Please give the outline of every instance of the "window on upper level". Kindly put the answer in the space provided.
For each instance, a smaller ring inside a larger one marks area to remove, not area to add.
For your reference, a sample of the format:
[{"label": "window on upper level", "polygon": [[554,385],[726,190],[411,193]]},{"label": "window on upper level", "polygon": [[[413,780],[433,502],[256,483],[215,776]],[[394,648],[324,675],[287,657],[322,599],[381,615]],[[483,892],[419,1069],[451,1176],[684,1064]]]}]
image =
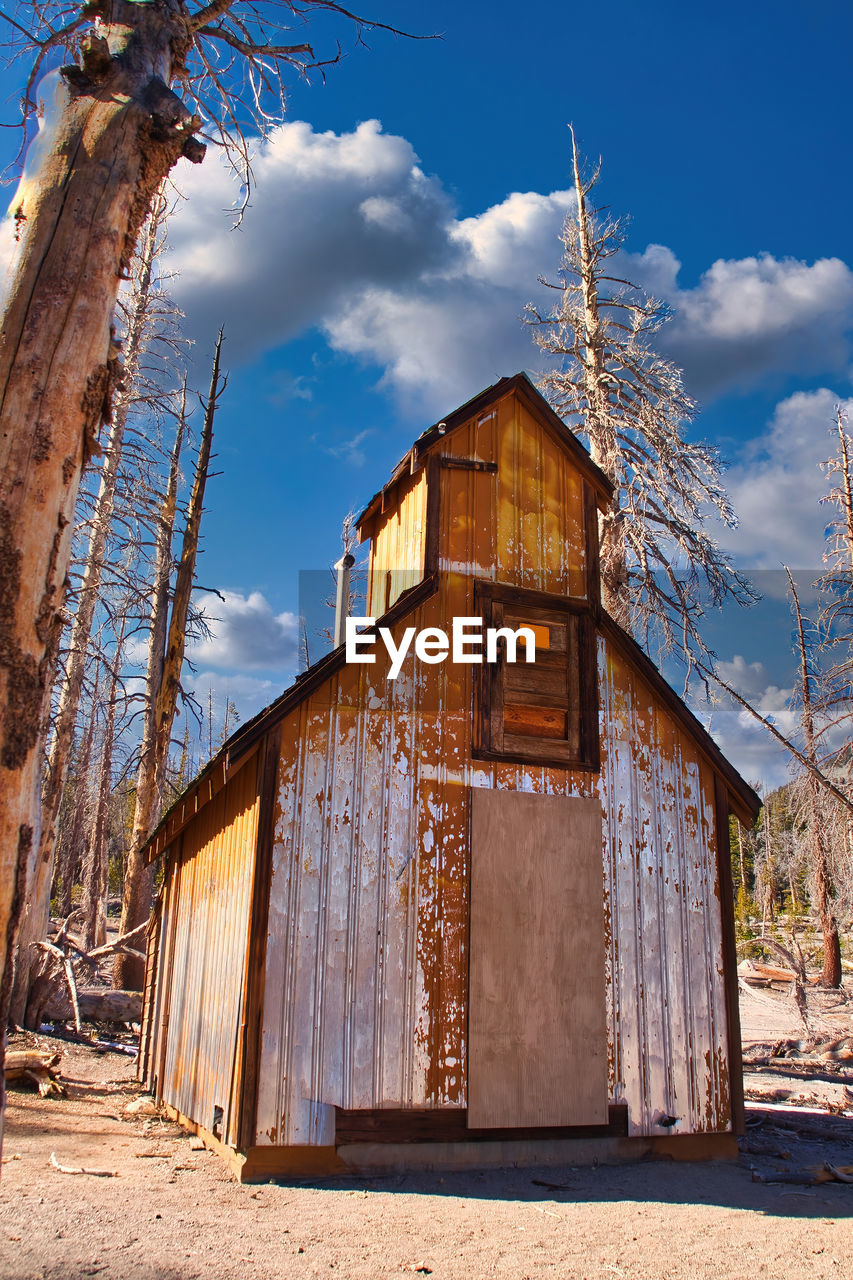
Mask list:
[{"label": "window on upper level", "polygon": [[586,606],[563,598],[493,583],[477,582],[475,611],[483,619],[483,628],[508,629],[528,628],[535,636],[535,661],[526,661],[526,647],[523,639],[516,645],[516,661],[509,662],[505,638],[499,641],[497,662],[482,664],[475,694],[474,751],[481,758],[503,759],[587,769],[599,769],[598,716],[598,691],[595,628]]}]

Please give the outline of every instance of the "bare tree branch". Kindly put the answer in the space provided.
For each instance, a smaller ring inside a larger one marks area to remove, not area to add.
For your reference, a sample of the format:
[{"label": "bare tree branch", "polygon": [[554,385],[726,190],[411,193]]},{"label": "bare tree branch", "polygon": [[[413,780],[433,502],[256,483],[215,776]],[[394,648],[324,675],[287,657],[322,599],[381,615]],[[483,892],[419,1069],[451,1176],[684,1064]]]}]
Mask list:
[{"label": "bare tree branch", "polygon": [[567,215],[561,235],[563,249],[555,309],[546,316],[532,304],[525,311],[537,345],[554,362],[539,381],[551,403],[573,431],[587,438],[592,456],[614,485],[613,503],[600,519],[602,592],[607,611],[648,648],[654,641],[665,650],[680,650],[690,671],[692,653],[710,657],[700,627],[706,606],[717,606],[728,597],[747,605],[757,594],[702,527],[711,512],[731,526],[736,523],[721,477],[722,464],[715,448],[688,440],[686,432],[698,409],[683,387],[680,370],[656,354],[649,342],[669,317],[669,309],[618,273],[601,266],[622,249],[626,224],[589,205],[587,197],[598,181],[600,164],[585,177],[572,130],[572,160],[575,206]]}]

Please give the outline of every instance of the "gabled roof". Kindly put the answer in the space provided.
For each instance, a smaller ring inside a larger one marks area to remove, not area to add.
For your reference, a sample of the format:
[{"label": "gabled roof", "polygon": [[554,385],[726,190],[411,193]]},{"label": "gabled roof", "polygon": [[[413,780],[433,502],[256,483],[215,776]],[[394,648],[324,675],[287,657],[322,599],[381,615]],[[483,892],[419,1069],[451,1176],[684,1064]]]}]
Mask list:
[{"label": "gabled roof", "polygon": [[503,378],[424,431],[414,443],[411,449],[393,470],[390,479],[370,500],[356,523],[359,530],[384,506],[384,498],[403,477],[419,467],[425,456],[457,428],[482,413],[497,401],[514,392],[568,454],[581,473],[592,484],[600,503],[606,503],[612,497],[613,485],[591,458],[586,448],[554,411],[526,374],[521,372],[510,377]]},{"label": "gabled roof", "polygon": [[[345,663],[343,644],[310,666],[273,702],[236,730],[190,785],[168,809],[145,845],[149,861],[157,857],[257,748],[267,733]],[[419,466],[425,455],[457,428],[513,392],[566,451],[593,488],[602,506],[612,497],[613,485],[591,458],[583,445],[551,408],[524,372],[497,382],[421,434],[409,452],[395,468],[388,483],[372,498],[356,523],[360,530],[383,505],[383,498],[406,475]],[[654,689],[681,727],[685,730],[726,785],[734,811],[745,824],[756,818],[761,800],[721,752],[717,744],[631,636],[602,610],[597,623],[626,659]],[[426,575],[420,583],[402,594],[375,626],[389,626],[411,612],[437,589],[435,573]]]}]

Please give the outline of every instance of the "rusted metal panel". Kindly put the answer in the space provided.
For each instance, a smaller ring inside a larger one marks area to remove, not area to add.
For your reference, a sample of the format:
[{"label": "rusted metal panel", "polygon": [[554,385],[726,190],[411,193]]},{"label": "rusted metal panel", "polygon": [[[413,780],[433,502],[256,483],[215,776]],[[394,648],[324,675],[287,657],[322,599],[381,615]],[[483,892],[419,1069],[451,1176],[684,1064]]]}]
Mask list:
[{"label": "rusted metal panel", "polygon": [[[279,817],[274,848],[257,1140],[260,1144],[330,1142],[331,1107],[465,1106],[470,787],[481,786],[588,796],[596,793],[591,776],[531,766],[482,763],[471,761],[471,668],[446,663],[432,668],[409,661],[395,682],[387,680],[387,664],[378,652],[375,667],[346,667],[285,722],[279,785]],[[473,580],[459,575],[442,575],[440,591],[404,623],[424,627],[473,608]]]},{"label": "rusted metal panel", "polygon": [[[164,906],[164,923],[169,932],[168,946],[161,944],[160,990],[168,1004],[168,1018],[160,1017],[160,1052],[162,1064],[159,1093],[163,1100],[229,1142],[235,1143],[237,1122],[234,1072],[242,1014],[247,934],[256,842],[258,806],[258,755],[254,755],[185,829],[180,859],[175,858]],[[163,972],[168,950],[171,980]]]},{"label": "rusted metal panel", "polygon": [[[471,795],[474,787],[593,799],[602,811],[601,888],[604,909],[609,1102],[627,1107],[631,1133],[698,1133],[731,1128],[721,905],[716,863],[717,775],[729,768],[691,728],[691,718],[615,625],[599,618],[597,659],[601,771],[472,758],[475,666],[407,661],[393,682],[381,643],[373,665],[346,665],[341,654],[320,665],[294,695],[277,703],[281,735],[274,812],[266,945],[247,945],[258,814],[258,755],[235,773],[211,769],[205,806],[198,786],[160,838],[183,840],[183,850],[170,859],[154,988],[156,1004],[148,1070],[167,1102],[209,1129],[221,1107],[220,1133],[231,1143],[237,1134],[236,1067],[249,954],[265,956],[255,1141],[260,1145],[330,1145],[335,1140],[335,1111],[463,1110],[467,1105],[467,1058]],[[475,579],[554,594],[596,617],[595,556],[588,556],[585,539],[595,533],[596,515],[579,466],[517,388],[513,394],[489,396],[411,471],[401,471],[368,520],[374,537],[368,611],[376,614],[430,570],[421,588],[388,622],[398,642],[404,628],[448,627],[454,616],[475,616]],[[438,452],[466,465],[438,465]],[[250,1144],[251,1116],[240,1141]],[[253,750],[267,729],[254,729]]]},{"label": "rusted metal panel", "polygon": [[[610,1103],[627,1103],[632,1133],[699,1132],[729,1127],[720,905],[714,857],[714,777],[709,765],[663,698],[610,640],[598,637],[602,772],[472,758],[473,667],[446,662],[432,667],[409,658],[394,682],[381,644],[374,665],[334,665],[282,714],[271,871],[255,1142],[261,1145],[330,1145],[334,1140],[335,1110],[466,1107],[471,792],[482,788],[597,799],[603,818],[601,877],[605,919]],[[437,589],[391,626],[398,641],[404,627],[448,626],[452,617],[475,615],[474,581],[488,579],[584,601],[589,585],[585,532],[594,529],[579,470],[518,397],[494,400],[440,443],[443,454],[496,467],[434,467],[401,478],[384,511],[374,514],[370,612],[377,614],[424,573],[428,484],[441,485],[436,529]],[[242,1009],[257,815],[257,756],[189,822],[165,895],[157,993],[170,992],[152,1047],[164,1100],[210,1129],[221,1107],[220,1132],[231,1142],[236,1132],[234,1064]]]}]

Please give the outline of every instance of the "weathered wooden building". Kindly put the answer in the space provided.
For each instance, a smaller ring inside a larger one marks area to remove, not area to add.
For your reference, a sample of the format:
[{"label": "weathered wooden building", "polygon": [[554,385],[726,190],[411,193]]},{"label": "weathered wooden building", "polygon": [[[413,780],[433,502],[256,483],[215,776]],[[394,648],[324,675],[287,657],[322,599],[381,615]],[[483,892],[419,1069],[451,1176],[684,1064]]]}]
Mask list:
[{"label": "weathered wooden building", "polygon": [[676,1155],[726,1154],[741,1120],[740,1052],[728,839],[729,813],[751,822],[758,800],[644,654],[600,608],[597,511],[609,494],[608,482],[525,377],[505,379],[423,434],[360,518],[361,538],[370,540],[368,612],[398,641],[406,627],[450,629],[453,617],[534,631],[536,662],[424,662],[411,652],[392,681],[385,647],[377,643],[374,664],[348,663],[342,646],[311,668],[272,705],[236,733],[162,821],[148,848],[166,864],[150,936],[141,1064],[143,1079],[170,1108],[232,1159],[245,1178],[344,1168],[630,1157],[665,1145]]}]

